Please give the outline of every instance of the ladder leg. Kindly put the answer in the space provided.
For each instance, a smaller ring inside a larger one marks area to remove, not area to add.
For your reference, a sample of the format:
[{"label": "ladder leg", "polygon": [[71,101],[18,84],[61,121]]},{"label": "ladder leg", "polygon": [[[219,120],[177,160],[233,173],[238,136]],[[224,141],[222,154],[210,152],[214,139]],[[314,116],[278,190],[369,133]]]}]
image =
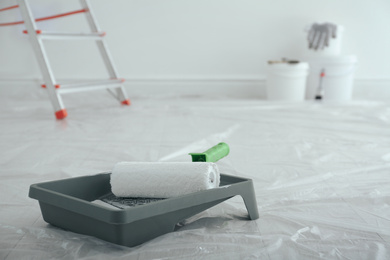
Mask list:
[{"label": "ladder leg", "polygon": [[26,0],[17,0],[26,28],[29,33],[29,38],[38,62],[51,102],[54,109],[56,118],[61,120],[67,116],[67,112],[63,104],[62,99],[56,90],[55,86],[56,84],[53,72],[52,72],[46,52],[43,46],[42,40],[35,33],[37,29],[36,27],[35,20],[29,7]]},{"label": "ladder leg", "polygon": [[[107,45],[104,39],[100,40],[102,41],[97,41],[97,45],[109,74],[112,79],[118,79],[117,71],[114,65],[113,60],[109,51],[108,50]],[[89,11],[85,12],[91,31],[94,32],[99,32],[100,30],[95,18],[93,12],[90,7],[89,0],[80,0],[81,4],[84,9]],[[127,96],[126,92],[122,84],[116,88],[116,97],[121,103],[126,105],[130,105],[130,101]]]}]

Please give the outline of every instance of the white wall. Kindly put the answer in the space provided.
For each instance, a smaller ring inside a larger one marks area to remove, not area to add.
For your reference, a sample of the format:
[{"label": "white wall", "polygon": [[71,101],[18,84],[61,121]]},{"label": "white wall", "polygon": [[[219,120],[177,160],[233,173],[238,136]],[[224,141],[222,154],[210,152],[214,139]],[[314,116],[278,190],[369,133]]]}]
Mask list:
[{"label": "white wall", "polygon": [[[121,76],[130,80],[149,81],[162,79],[179,80],[204,80],[249,82],[264,79],[267,60],[283,57],[300,58],[306,45],[303,29],[305,25],[315,21],[329,21],[343,25],[345,29],[343,47],[343,54],[356,54],[359,60],[356,79],[390,79],[390,35],[388,26],[390,25],[390,0],[329,0],[325,1],[309,0],[143,0],[92,0],[91,3],[102,29],[106,31],[108,44]],[[56,76],[60,78],[105,78],[107,75],[94,43],[75,41],[60,43],[51,41],[47,43],[48,50]],[[21,34],[24,25],[8,27],[0,27],[0,80],[28,79],[40,79],[40,73],[26,35]],[[80,8],[78,1],[29,0],[33,7],[34,15],[38,17],[69,11]],[[84,16],[80,15],[38,23],[40,28],[48,30],[84,31],[88,30]],[[18,9],[0,13],[0,23],[21,19]],[[0,8],[15,4],[15,0],[5,0],[0,2]]]}]

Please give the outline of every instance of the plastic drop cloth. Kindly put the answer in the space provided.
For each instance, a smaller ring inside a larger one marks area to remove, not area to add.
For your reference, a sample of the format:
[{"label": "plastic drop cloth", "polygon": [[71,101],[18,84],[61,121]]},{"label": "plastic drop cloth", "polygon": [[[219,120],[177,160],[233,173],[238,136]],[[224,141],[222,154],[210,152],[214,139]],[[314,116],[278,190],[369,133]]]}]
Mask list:
[{"label": "plastic drop cloth", "polygon": [[[16,90],[8,93],[2,88],[0,98],[0,170],[0,259],[227,259],[390,259],[390,101],[357,99],[347,104],[328,104],[311,101],[293,104],[252,100],[237,100],[230,98],[181,97],[177,96],[133,98],[131,107],[120,106],[106,91],[63,96],[69,115],[66,120],[56,121],[46,92],[36,86],[27,93]],[[63,230],[45,223],[36,200],[27,197],[30,184],[109,171],[117,161],[190,161],[189,152],[200,152],[222,141],[228,143],[231,151],[229,156],[218,162],[221,172],[253,179],[256,193],[260,219],[248,222],[246,209],[240,197],[235,197],[188,219],[173,232],[132,248],[112,244],[99,239]]]}]

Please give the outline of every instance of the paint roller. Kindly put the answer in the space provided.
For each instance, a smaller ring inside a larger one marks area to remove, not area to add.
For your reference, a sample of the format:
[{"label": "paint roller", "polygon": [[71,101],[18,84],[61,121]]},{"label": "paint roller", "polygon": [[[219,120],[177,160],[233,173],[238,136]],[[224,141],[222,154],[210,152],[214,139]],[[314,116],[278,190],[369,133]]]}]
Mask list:
[{"label": "paint roller", "polygon": [[189,153],[192,157],[192,162],[120,162],[115,165],[112,171],[110,178],[112,193],[118,197],[126,197],[161,198],[166,198],[175,197],[195,192],[219,187],[220,179],[219,167],[214,163],[229,154],[229,146],[225,143],[220,143],[202,153]]}]

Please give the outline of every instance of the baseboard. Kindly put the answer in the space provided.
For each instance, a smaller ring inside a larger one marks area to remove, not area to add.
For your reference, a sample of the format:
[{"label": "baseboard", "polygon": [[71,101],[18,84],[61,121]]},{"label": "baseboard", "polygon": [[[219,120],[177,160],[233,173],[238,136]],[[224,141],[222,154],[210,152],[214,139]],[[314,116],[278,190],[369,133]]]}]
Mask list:
[{"label": "baseboard", "polygon": [[[162,97],[167,96],[184,96],[199,97],[203,96],[212,97],[255,98],[263,98],[265,95],[265,78],[258,77],[256,78],[224,77],[172,77],[150,78],[151,77],[137,78],[126,78],[124,85],[130,97],[141,97],[158,96]],[[0,79],[0,91],[3,92],[5,91],[4,87],[12,85],[13,88],[18,88],[18,86],[34,86],[39,87],[43,82],[39,79],[11,79]],[[68,81],[91,81],[86,79],[82,79],[78,80],[74,79]],[[29,88],[32,90],[35,88]],[[62,82],[62,80],[57,81]]]},{"label": "baseboard", "polygon": [[390,78],[358,78],[354,80],[353,97],[354,99],[373,100],[390,100]]},{"label": "baseboard", "polygon": [[[127,78],[124,85],[130,97],[171,96],[210,97],[216,98],[221,97],[226,97],[252,99],[261,99],[265,97],[266,78],[263,75],[258,77],[201,77],[193,78],[175,77],[153,78]],[[383,99],[390,99],[390,78],[360,78],[354,79],[354,98]],[[6,86],[10,86],[17,91],[18,86],[23,86],[30,85],[38,88],[42,81],[38,79],[0,79],[0,92],[4,93],[10,90]],[[87,80],[83,78],[81,81]],[[33,91],[34,87],[30,90]]]},{"label": "baseboard", "polygon": [[129,94],[135,96],[149,96],[153,95],[164,96],[194,96],[222,97],[245,98],[260,98],[265,97],[265,78],[215,78],[208,77],[210,78],[169,78],[147,79],[127,79],[125,86]]}]

